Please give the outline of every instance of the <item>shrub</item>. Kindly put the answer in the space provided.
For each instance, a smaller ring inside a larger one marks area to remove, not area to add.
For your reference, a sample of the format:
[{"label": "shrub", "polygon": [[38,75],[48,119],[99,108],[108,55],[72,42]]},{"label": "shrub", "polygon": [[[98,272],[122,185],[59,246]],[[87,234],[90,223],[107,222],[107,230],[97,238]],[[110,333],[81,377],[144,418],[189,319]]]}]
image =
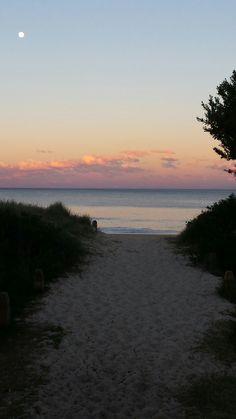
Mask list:
[{"label": "shrub", "polygon": [[13,311],[23,306],[33,293],[33,278],[35,270],[39,268],[43,270],[46,281],[50,281],[54,277],[62,273],[78,261],[80,257],[84,255],[85,249],[82,239],[86,233],[92,232],[91,222],[89,217],[82,217],[71,215],[69,210],[60,203],[53,204],[47,208],[13,202],[4,202],[0,201],[0,291],[5,291],[9,293],[11,301],[13,305]]},{"label": "shrub", "polygon": [[218,202],[209,207],[198,216],[187,223],[185,230],[181,233],[178,239],[178,243],[183,246],[186,246],[188,252],[199,262],[207,267],[209,259],[214,259],[215,269],[222,273],[227,270],[236,271],[236,196],[232,194],[226,199]]}]

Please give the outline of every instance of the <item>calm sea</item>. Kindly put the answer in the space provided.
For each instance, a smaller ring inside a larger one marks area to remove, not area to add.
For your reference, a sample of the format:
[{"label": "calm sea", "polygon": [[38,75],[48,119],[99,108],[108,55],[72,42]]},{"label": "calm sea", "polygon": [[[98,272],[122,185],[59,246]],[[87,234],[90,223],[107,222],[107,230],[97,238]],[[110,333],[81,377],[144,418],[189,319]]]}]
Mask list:
[{"label": "calm sea", "polygon": [[106,233],[127,233],[158,234],[176,234],[184,229],[186,222],[197,215],[208,206],[221,199],[228,197],[230,193],[236,193],[236,190],[195,190],[131,189],[0,189],[0,200],[14,200],[20,202],[37,204],[46,206],[56,201],[60,201],[70,208],[73,213],[80,214],[87,214],[98,221],[99,228]]}]

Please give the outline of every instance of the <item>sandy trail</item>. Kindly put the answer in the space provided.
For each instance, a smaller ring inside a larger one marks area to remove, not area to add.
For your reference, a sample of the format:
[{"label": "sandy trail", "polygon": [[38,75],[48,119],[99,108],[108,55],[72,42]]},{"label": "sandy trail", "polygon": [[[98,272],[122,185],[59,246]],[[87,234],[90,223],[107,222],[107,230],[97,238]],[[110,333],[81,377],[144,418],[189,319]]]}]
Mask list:
[{"label": "sandy trail", "polygon": [[122,235],[101,235],[97,240],[98,253],[90,258],[90,262],[81,275],[73,275],[54,284],[49,294],[44,298],[44,307],[29,320],[33,323],[49,321],[61,326],[67,331],[58,350],[50,346],[39,356],[37,368],[43,370],[48,369],[48,382],[40,387],[37,403],[27,409],[29,418],[86,419],[119,419],[184,418],[183,411],[173,395],[180,385],[190,382],[193,378],[206,372],[217,371],[220,367],[211,356],[192,349],[212,322],[225,316],[230,304],[220,299],[217,295],[215,289],[218,280],[211,275],[189,266],[183,256],[174,252],[173,247],[168,239],[160,236]]}]

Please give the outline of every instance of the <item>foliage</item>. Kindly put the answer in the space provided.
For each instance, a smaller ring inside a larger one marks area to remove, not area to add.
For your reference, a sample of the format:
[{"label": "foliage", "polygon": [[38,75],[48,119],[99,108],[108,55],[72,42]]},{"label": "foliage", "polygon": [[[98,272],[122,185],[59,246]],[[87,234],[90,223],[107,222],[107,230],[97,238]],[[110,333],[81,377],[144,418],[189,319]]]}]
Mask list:
[{"label": "foliage", "polygon": [[58,275],[63,273],[66,269],[72,266],[85,253],[85,249],[81,239],[87,234],[92,233],[91,220],[87,216],[80,217],[72,214],[60,203],[56,203],[46,208],[30,205],[26,205],[12,201],[4,202],[0,200],[0,291],[8,291],[14,310],[24,305],[26,300],[32,295],[33,289],[33,276],[36,268],[42,269],[44,273],[46,282]]},{"label": "foliage", "polygon": [[[219,147],[214,147],[214,151],[226,160],[236,160],[236,71],[234,70],[230,78],[230,81],[224,80],[217,88],[217,96],[214,97],[210,94],[208,103],[202,103],[202,106],[205,111],[205,118],[196,118],[199,122],[203,123],[203,127],[204,131],[209,132],[216,141],[217,139],[220,143]],[[228,169],[227,172],[236,174],[236,170]]]},{"label": "foliage", "polygon": [[184,231],[178,236],[178,243],[182,246],[186,246],[186,251],[192,255],[196,261],[201,263],[208,268],[209,257],[214,256],[214,265],[213,270],[217,270],[221,273],[227,270],[230,270],[236,273],[236,260],[235,256],[236,242],[236,196],[232,194],[226,199],[218,202],[209,207],[194,219],[188,222]]}]

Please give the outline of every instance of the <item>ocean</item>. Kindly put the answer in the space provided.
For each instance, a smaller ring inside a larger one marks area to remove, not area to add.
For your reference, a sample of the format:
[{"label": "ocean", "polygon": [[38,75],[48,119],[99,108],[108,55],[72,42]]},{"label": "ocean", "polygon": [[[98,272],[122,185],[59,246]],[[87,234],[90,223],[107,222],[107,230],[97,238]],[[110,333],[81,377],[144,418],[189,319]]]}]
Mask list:
[{"label": "ocean", "polygon": [[186,222],[199,214],[208,206],[221,199],[225,199],[232,193],[236,193],[236,190],[176,189],[61,189],[30,189],[0,189],[0,200],[13,200],[20,202],[36,204],[43,206],[47,206],[54,202],[59,201],[65,204],[75,214],[85,214],[96,220],[101,231],[106,233],[157,234],[177,234],[184,229]]}]

